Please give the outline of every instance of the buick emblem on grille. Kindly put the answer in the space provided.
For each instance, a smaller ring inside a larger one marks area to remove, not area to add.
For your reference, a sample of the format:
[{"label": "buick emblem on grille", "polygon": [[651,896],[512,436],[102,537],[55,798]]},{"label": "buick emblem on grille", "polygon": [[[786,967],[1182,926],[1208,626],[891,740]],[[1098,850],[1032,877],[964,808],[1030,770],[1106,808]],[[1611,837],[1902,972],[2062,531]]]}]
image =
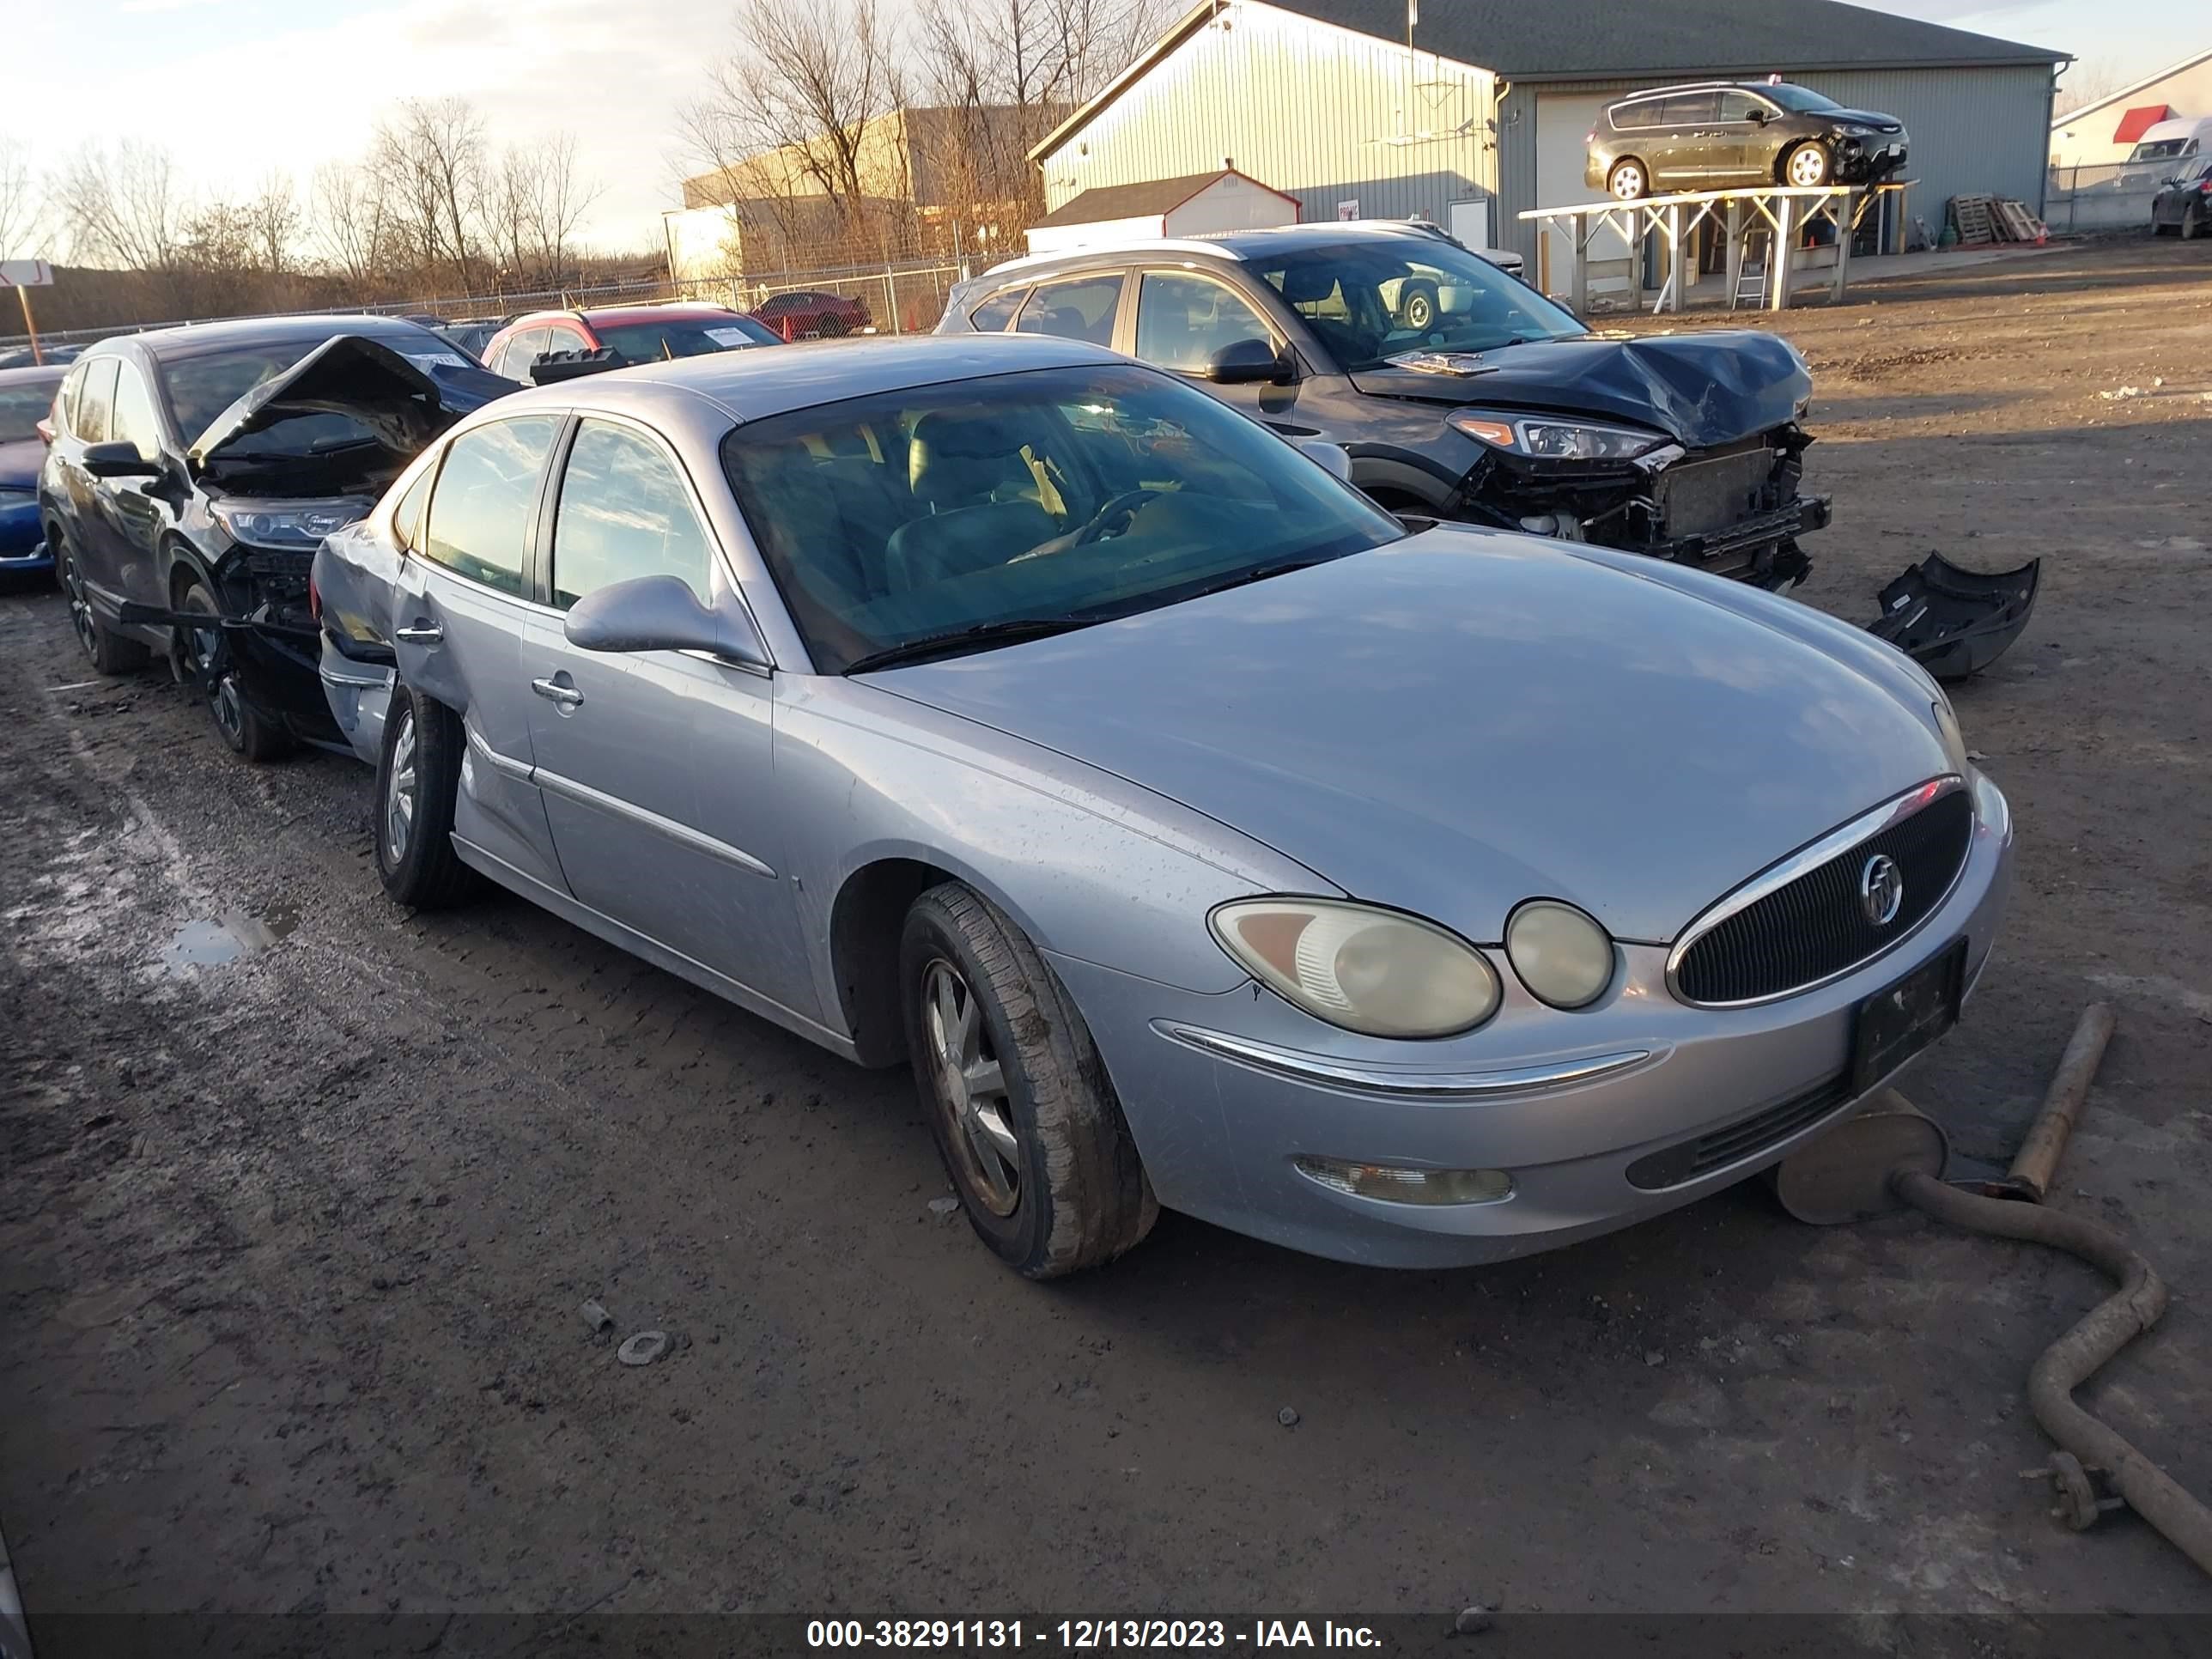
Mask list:
[{"label": "buick emblem on grille", "polygon": [[1877,854],[1868,859],[1862,870],[1859,883],[1859,892],[1863,914],[1869,923],[1876,927],[1887,926],[1898,915],[1904,896],[1903,877],[1895,861],[1886,854]]}]

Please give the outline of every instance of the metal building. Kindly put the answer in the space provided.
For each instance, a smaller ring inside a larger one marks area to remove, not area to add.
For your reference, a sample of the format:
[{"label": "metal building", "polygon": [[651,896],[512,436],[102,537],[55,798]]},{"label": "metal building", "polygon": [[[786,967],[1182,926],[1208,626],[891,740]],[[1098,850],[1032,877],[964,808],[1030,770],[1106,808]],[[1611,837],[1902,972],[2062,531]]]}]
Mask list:
[{"label": "metal building", "polygon": [[1206,0],[1181,18],[1146,54],[1032,149],[1054,209],[1085,191],[1231,167],[1299,200],[1304,218],[1426,216],[1472,243],[1512,248],[1535,260],[1535,231],[1516,218],[1524,210],[1599,199],[1583,180],[1583,143],[1597,109],[1628,91],[1674,82],[1785,76],[1849,105],[1897,115],[1911,135],[1910,211],[1936,229],[1953,194],[2008,195],[2040,209],[2056,73],[2069,55],[1827,0],[1431,0],[1424,13],[1418,0]]}]

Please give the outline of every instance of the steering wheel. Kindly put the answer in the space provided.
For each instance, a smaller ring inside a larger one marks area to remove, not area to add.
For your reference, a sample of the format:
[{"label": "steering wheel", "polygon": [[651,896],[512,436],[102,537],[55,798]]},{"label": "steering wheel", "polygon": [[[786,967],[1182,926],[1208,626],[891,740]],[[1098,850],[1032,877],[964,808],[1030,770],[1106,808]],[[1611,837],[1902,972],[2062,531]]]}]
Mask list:
[{"label": "steering wheel", "polygon": [[1118,525],[1125,525],[1138,509],[1164,492],[1155,489],[1138,488],[1117,494],[1101,505],[1084,525],[1036,545],[1008,562],[1020,562],[1041,557],[1057,556],[1104,538]]},{"label": "steering wheel", "polygon": [[1105,538],[1117,524],[1124,524],[1141,507],[1162,493],[1154,489],[1137,488],[1115,495],[1103,503],[1086,523],[1074,532],[1067,545],[1071,548],[1086,545]]}]

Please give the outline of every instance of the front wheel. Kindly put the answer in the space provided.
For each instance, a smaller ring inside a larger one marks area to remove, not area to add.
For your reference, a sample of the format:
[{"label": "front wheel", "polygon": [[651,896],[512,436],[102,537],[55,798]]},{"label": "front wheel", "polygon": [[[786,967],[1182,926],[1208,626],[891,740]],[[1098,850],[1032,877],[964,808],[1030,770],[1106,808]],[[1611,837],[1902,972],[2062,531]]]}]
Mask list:
[{"label": "front wheel", "polygon": [[1105,1262],[1143,1240],[1158,1210],[1104,1068],[1073,1001],[1024,933],[979,895],[961,883],[945,883],[923,894],[909,910],[902,933],[900,967],[910,1056],[920,1094],[945,1163],[974,1231],[1004,1261],[1030,1279],[1053,1278]]},{"label": "front wheel", "polygon": [[451,908],[469,896],[476,885],[475,873],[458,858],[451,841],[465,734],[454,711],[404,684],[394,683],[385,724],[376,781],[375,858],[381,883],[391,899],[410,908],[433,910]]},{"label": "front wheel", "polygon": [[1784,159],[1782,171],[1786,182],[1795,188],[1815,188],[1826,185],[1829,182],[1830,160],[1826,149],[1818,143],[1804,143],[1793,149]]},{"label": "front wheel", "polygon": [[289,733],[252,706],[244,696],[222,635],[220,611],[207,588],[197,580],[189,584],[177,608],[181,611],[208,617],[211,625],[204,629],[178,628],[173,630],[170,659],[173,676],[179,684],[197,688],[204,695],[216,726],[228,745],[242,757],[258,763],[272,761],[290,753],[297,745]]},{"label": "front wheel", "polygon": [[1439,291],[1435,284],[1423,281],[1407,283],[1401,301],[1400,319],[1403,326],[1418,332],[1426,332],[1436,322]]}]

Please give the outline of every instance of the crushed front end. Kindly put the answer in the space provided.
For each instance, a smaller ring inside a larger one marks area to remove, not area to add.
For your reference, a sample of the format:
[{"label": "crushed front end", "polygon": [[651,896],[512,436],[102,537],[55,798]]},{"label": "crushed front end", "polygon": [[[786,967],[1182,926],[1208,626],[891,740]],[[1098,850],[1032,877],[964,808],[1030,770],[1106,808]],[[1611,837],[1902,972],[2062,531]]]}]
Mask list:
[{"label": "crushed front end", "polygon": [[[1461,481],[1449,513],[1470,521],[1586,541],[1662,558],[1776,589],[1802,580],[1811,567],[1796,538],[1831,522],[1830,499],[1802,492],[1802,453],[1813,440],[1793,422],[1738,441],[1695,450],[1662,441],[1632,454],[1566,454],[1534,452],[1553,432],[1586,434],[1613,429],[1556,422],[1454,422],[1511,432],[1511,445],[1490,442]],[[1589,436],[1577,437],[1583,448],[1595,447]]]}]

